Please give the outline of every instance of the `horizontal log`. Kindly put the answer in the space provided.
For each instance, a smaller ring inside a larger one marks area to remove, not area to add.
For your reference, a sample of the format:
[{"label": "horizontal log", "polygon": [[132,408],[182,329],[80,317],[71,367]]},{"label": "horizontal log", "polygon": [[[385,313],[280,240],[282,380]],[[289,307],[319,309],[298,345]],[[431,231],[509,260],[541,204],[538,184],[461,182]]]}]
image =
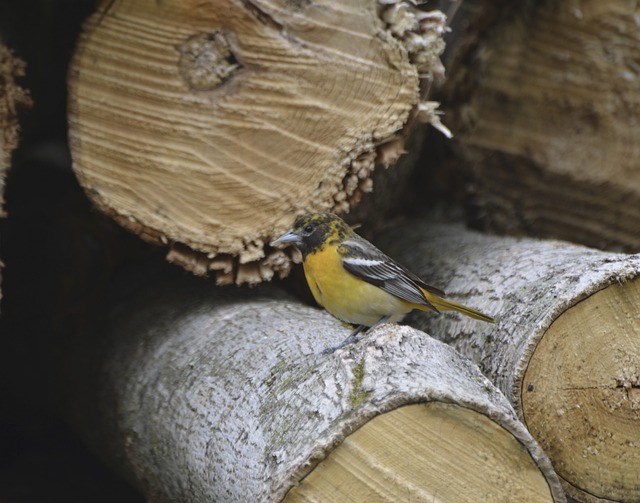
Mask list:
[{"label": "horizontal log", "polygon": [[323,311],[295,302],[275,288],[225,290],[193,277],[155,277],[135,289],[119,288],[107,324],[73,342],[75,366],[60,362],[67,374],[61,385],[67,394],[67,415],[92,446],[133,481],[154,501],[354,501],[421,501],[466,502],[489,501],[564,501],[564,495],[546,457],[520,422],[502,394],[474,366],[449,347],[412,328],[388,324],[367,335],[362,342],[329,355],[320,352],[345,338],[349,329]]},{"label": "horizontal log", "polygon": [[435,222],[432,217],[410,222],[380,236],[378,245],[429,282],[444,289],[450,296],[496,317],[497,325],[484,324],[451,313],[441,316],[416,315],[411,319],[414,325],[445,341],[478,364],[484,372],[510,399],[520,417],[548,454],[568,493],[581,501],[639,501],[640,497],[637,475],[640,471],[640,420],[638,413],[640,406],[640,338],[640,256],[603,252],[563,242],[497,237],[464,230],[461,225]]}]

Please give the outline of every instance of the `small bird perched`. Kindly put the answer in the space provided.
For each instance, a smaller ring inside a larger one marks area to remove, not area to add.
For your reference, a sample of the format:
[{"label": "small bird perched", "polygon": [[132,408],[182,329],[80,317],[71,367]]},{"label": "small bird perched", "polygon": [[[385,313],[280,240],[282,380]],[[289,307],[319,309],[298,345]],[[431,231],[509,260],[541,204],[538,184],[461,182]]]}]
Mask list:
[{"label": "small bird perched", "polygon": [[493,318],[466,306],[444,299],[445,293],[440,289],[427,285],[417,276],[382,252],[369,242],[354,232],[342,219],[331,213],[311,213],[303,216],[294,222],[293,228],[275,240],[272,244],[294,244],[302,254],[305,277],[316,301],[336,318],[357,326],[349,337],[332,351],[355,341],[358,333],[368,327],[372,328],[382,323],[400,321],[406,314],[415,309],[438,312],[446,310],[455,310],[472,318],[488,322],[494,322]]}]

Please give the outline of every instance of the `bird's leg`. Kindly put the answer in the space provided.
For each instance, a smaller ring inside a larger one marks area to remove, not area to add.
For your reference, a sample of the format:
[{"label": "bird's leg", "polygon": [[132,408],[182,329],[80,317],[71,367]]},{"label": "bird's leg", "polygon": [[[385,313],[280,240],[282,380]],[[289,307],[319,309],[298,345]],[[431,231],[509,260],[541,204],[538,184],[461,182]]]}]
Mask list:
[{"label": "bird's leg", "polygon": [[368,332],[381,324],[385,323],[391,316],[383,316],[381,319],[368,328],[364,325],[358,325],[346,339],[338,345],[334,347],[327,348],[320,353],[323,354],[329,354],[350,344],[355,343],[358,339],[357,335],[366,328],[366,332]]},{"label": "bird's leg", "polygon": [[386,316],[381,317],[377,322],[367,329],[367,333],[368,332],[374,329],[380,325],[386,322],[390,319],[391,316],[390,315],[386,315]]},{"label": "bird's leg", "polygon": [[320,354],[329,354],[348,345],[357,341],[357,335],[363,330],[368,327],[362,325],[358,325],[345,340],[338,345],[334,347],[330,347],[323,350]]},{"label": "bird's leg", "polygon": [[345,343],[346,341],[350,341],[352,342],[356,340],[357,339],[357,335],[362,331],[367,328],[365,325],[358,325],[351,333],[347,339],[345,339]]}]

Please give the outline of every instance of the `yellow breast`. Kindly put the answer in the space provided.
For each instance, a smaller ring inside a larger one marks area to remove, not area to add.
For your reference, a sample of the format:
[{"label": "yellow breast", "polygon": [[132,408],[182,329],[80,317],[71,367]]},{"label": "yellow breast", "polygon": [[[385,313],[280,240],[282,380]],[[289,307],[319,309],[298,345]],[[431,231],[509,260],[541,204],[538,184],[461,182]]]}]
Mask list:
[{"label": "yellow breast", "polygon": [[377,287],[358,278],[343,268],[340,256],[333,247],[326,247],[316,252],[308,255],[304,262],[304,269],[306,278],[312,293],[317,302],[335,317],[352,324],[370,326],[374,324],[385,316],[391,316],[390,321],[398,321],[413,308],[410,304],[395,296],[384,291]]}]

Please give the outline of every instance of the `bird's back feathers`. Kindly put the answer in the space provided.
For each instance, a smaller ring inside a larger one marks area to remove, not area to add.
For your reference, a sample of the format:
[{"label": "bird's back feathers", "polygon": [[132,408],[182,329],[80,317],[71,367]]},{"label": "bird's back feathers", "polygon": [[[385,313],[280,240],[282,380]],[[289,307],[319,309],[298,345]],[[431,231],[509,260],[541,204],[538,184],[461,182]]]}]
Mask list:
[{"label": "bird's back feathers", "polygon": [[341,246],[344,251],[342,263],[345,270],[361,279],[378,287],[389,293],[414,304],[424,305],[435,311],[439,311],[427,298],[423,292],[424,290],[440,297],[445,295],[444,291],[426,284],[421,279],[404,267],[399,264],[359,236],[354,234],[344,241]]}]

